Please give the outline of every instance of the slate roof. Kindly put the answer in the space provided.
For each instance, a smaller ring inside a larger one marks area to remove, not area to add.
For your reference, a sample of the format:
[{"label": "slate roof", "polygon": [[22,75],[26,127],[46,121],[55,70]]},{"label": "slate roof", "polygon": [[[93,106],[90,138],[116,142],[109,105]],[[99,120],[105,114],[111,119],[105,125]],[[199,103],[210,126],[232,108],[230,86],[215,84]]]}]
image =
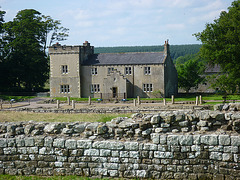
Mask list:
[{"label": "slate roof", "polygon": [[136,52],[134,53],[106,53],[94,54],[90,56],[87,60],[83,62],[83,65],[127,65],[146,64],[161,64],[163,63],[166,56],[165,56],[163,52],[143,52],[145,53],[140,52]]}]

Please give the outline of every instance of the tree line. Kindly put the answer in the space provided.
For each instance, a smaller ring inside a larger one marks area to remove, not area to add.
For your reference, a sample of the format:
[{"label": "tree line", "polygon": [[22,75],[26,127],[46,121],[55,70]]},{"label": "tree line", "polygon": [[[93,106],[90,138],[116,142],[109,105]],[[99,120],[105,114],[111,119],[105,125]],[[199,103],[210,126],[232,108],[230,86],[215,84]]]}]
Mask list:
[{"label": "tree line", "polygon": [[[129,46],[111,47],[95,47],[95,53],[115,53],[132,52],[157,52],[165,50],[163,45],[158,45],[160,46]],[[201,47],[201,44],[190,44],[188,45],[172,45],[170,46],[170,50],[171,58],[174,60],[181,56],[185,56],[187,54],[194,54],[198,53]]]},{"label": "tree line", "polygon": [[38,90],[42,88],[47,80],[49,76],[49,58],[46,52],[47,46],[49,46],[56,41],[60,41],[65,40],[68,35],[68,29],[61,26],[60,20],[55,20],[48,16],[43,15],[39,12],[33,9],[26,9],[18,12],[16,16],[13,21],[5,22],[4,19],[5,12],[0,10],[0,91],[29,91]]}]

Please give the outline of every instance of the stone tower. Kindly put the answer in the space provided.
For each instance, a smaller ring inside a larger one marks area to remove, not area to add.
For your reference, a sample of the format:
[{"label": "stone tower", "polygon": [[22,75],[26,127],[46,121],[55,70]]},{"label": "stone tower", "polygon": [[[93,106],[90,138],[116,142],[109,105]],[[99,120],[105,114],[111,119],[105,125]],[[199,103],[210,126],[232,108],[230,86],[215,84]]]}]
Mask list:
[{"label": "stone tower", "polygon": [[89,55],[93,54],[94,52],[94,47],[89,45],[91,44],[86,41],[84,42],[82,46],[63,46],[58,43],[54,44],[53,46],[49,47],[50,63],[50,93],[51,97],[63,97],[67,96],[76,97],[81,97],[81,80],[80,75],[81,67],[81,63],[87,59]]}]

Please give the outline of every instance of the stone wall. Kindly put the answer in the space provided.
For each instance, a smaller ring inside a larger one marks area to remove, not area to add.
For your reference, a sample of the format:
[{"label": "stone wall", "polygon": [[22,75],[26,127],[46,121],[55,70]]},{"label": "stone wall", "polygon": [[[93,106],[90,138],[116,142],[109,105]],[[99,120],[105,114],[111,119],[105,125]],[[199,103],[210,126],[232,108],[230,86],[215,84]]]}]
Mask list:
[{"label": "stone wall", "polygon": [[9,138],[0,138],[0,174],[23,175],[39,175],[43,176],[62,175],[75,175],[97,177],[121,177],[128,178],[183,179],[202,179],[206,178],[219,180],[224,179],[240,179],[240,156],[239,152],[240,144],[240,136],[218,135],[158,135],[158,140],[153,141],[155,143],[110,141],[96,141],[77,139],[73,138],[69,139],[49,136],[45,137]]},{"label": "stone wall", "polygon": [[78,122],[70,123],[25,122],[9,122],[0,124],[0,174],[25,175],[42,175],[46,176],[59,175],[75,175],[93,177],[140,178],[169,179],[206,179],[206,178],[219,180],[223,179],[240,179],[240,112],[202,111],[189,111],[172,111],[149,114],[133,114],[131,118],[125,117],[116,118],[109,122],[105,123],[100,122],[86,123],[82,123]]}]

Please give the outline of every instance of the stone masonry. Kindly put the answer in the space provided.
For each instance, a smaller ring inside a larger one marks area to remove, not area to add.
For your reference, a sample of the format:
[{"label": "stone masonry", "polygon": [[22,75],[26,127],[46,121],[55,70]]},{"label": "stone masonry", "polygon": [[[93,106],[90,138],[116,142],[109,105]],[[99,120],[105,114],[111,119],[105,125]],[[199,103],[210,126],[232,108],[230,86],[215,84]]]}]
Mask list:
[{"label": "stone masonry", "polygon": [[23,175],[39,175],[43,176],[62,175],[75,175],[91,177],[130,178],[179,179],[214,179],[218,180],[231,179],[240,179],[240,112],[236,111],[207,111],[180,110],[178,111],[169,111],[150,114],[143,114],[139,113],[133,114],[131,118],[125,117],[121,117],[113,119],[109,122],[105,123],[100,122],[86,123],[75,122],[71,123],[22,122],[13,123],[9,122],[0,124],[0,174]]}]

